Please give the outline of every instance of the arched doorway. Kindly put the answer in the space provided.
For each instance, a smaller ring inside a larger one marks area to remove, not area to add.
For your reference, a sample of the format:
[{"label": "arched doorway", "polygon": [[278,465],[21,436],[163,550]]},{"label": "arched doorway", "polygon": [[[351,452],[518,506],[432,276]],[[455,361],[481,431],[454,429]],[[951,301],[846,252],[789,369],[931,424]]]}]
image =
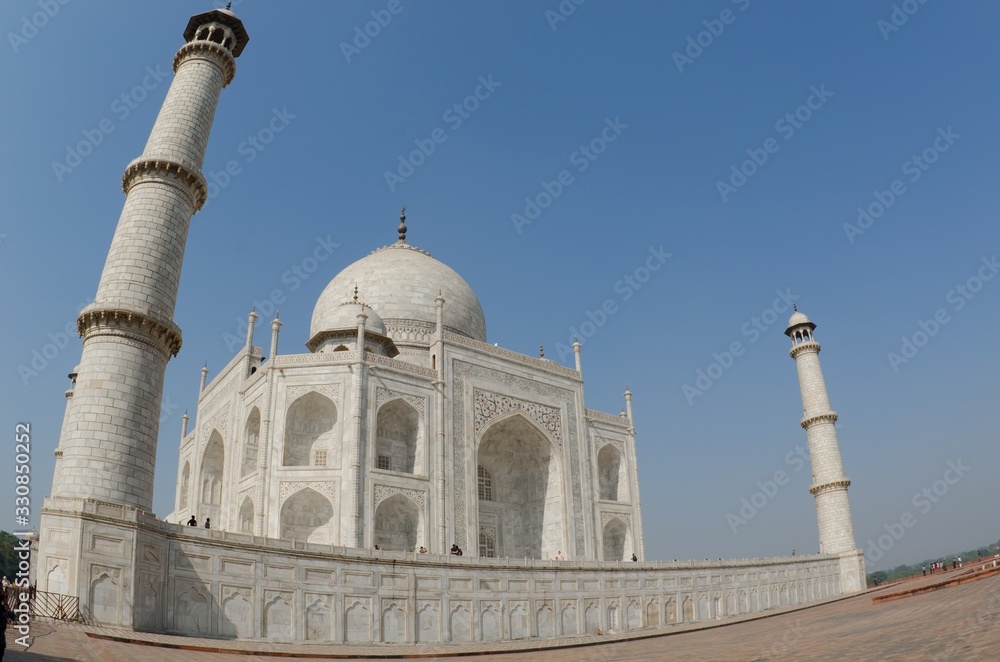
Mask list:
[{"label": "arched doorway", "polygon": [[518,558],[553,558],[559,550],[566,549],[563,489],[559,458],[555,455],[554,446],[543,433],[524,417],[518,414],[493,423],[482,435],[478,451],[477,464],[490,478],[491,488],[487,493],[480,489],[477,495],[480,531],[487,527],[496,531],[496,556]]}]

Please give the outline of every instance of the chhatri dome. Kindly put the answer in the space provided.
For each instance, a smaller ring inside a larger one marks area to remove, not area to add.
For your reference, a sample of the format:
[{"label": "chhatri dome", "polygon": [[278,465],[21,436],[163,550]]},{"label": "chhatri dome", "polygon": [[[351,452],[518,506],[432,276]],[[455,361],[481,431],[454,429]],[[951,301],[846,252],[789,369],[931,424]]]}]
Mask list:
[{"label": "chhatri dome", "polygon": [[327,306],[324,310],[324,322],[321,329],[317,329],[311,336],[315,337],[317,333],[332,332],[344,330],[356,330],[358,325],[358,315],[363,312],[366,316],[366,331],[383,336],[387,335],[385,323],[377,313],[365,302],[359,299],[359,287],[354,286],[353,300],[343,300],[335,306]]},{"label": "chhatri dome", "polygon": [[406,241],[405,206],[397,242],[379,249],[348,266],[332,279],[320,296],[314,309],[309,334],[314,338],[318,334],[357,325],[356,319],[347,320],[342,307],[346,293],[358,288],[362,302],[384,321],[386,335],[398,344],[428,344],[423,339],[432,334],[436,323],[436,298],[440,295],[445,299],[444,324],[448,330],[485,342],[486,328],[483,310],[472,288],[457,272]]},{"label": "chhatri dome", "polygon": [[[786,328],[788,329],[803,324],[810,325],[814,328],[816,327],[807,316],[796,308],[794,313],[790,318]],[[786,330],[786,335],[788,334]]]}]

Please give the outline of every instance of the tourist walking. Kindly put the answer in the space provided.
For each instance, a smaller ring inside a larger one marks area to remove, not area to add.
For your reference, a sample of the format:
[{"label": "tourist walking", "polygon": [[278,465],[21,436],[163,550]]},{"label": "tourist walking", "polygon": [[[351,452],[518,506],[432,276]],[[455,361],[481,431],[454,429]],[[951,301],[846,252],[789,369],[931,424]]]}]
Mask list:
[{"label": "tourist walking", "polygon": [[196,527],[197,525],[197,520],[196,518],[193,514],[189,520],[188,519],[187,525]]}]

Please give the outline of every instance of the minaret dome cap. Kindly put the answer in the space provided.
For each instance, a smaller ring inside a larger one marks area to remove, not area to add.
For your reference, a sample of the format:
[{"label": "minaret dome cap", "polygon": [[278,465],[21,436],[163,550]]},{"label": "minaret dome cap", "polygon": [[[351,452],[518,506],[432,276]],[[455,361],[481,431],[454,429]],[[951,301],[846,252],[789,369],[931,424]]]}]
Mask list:
[{"label": "minaret dome cap", "polygon": [[784,335],[790,335],[793,328],[801,326],[807,326],[814,330],[816,326],[803,312],[796,310],[790,318]]},{"label": "minaret dome cap", "polygon": [[241,20],[229,9],[216,9],[191,17],[183,35],[186,41],[191,41],[197,32],[198,28],[208,23],[215,22],[225,25],[232,30],[236,38],[236,43],[232,51],[234,57],[239,57],[249,40],[249,36]]}]

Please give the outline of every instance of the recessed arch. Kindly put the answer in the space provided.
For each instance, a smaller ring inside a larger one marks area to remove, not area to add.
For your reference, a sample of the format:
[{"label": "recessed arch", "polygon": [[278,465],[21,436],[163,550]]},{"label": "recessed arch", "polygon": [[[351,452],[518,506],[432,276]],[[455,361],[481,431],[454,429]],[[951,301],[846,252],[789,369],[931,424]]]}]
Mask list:
[{"label": "recessed arch", "polygon": [[251,498],[247,495],[244,499],[240,507],[239,516],[239,532],[244,533],[253,534],[254,530],[254,505]]},{"label": "recessed arch", "polygon": [[188,508],[190,494],[190,479],[191,469],[189,461],[185,461],[181,475],[180,491],[179,498],[179,509],[184,510]]},{"label": "recessed arch", "polygon": [[290,496],[282,506],[280,513],[280,537],[284,540],[292,540],[323,544],[334,544],[334,509],[329,499],[311,488],[304,488]]},{"label": "recessed arch", "polygon": [[552,558],[559,550],[567,548],[565,526],[565,502],[562,489],[562,473],[560,460],[555,444],[536,424],[519,412],[496,419],[484,430],[480,438],[475,466],[482,466],[492,479],[492,499],[477,498],[479,523],[497,523],[496,556],[503,557]]},{"label": "recessed arch", "polygon": [[681,610],[681,622],[690,622],[694,620],[694,604],[692,599],[690,596],[686,596],[682,601]]},{"label": "recessed arch", "polygon": [[202,456],[200,478],[200,504],[199,511],[202,518],[215,518],[217,528],[221,524],[219,517],[221,510],[224,468],[225,464],[225,447],[222,435],[218,430],[213,430]]},{"label": "recessed arch", "polygon": [[423,520],[421,509],[412,501],[401,494],[397,493],[385,499],[376,507],[374,521],[374,543],[384,550],[416,551],[418,544],[423,541]]},{"label": "recessed arch", "polygon": [[251,412],[247,419],[244,431],[244,436],[243,459],[240,477],[243,478],[257,471],[257,466],[259,450],[259,438],[261,426],[261,415],[258,407],[253,407]]},{"label": "recessed arch", "polygon": [[628,491],[628,482],[625,459],[617,447],[612,444],[605,444],[598,453],[598,460],[599,498],[606,500],[627,502],[629,498]]},{"label": "recessed arch", "polygon": [[659,602],[657,597],[648,600],[645,611],[646,621],[646,626],[651,627],[658,626],[660,622]]},{"label": "recessed arch", "polygon": [[632,558],[633,550],[631,534],[628,526],[618,517],[613,517],[604,525],[602,538],[603,542],[604,561],[621,561]]},{"label": "recessed arch", "polygon": [[402,473],[423,473],[421,418],[417,410],[403,399],[397,398],[382,405],[378,411],[376,421],[376,467]]},{"label": "recessed arch", "polygon": [[338,414],[336,406],[332,400],[317,392],[311,391],[296,399],[288,409],[285,418],[283,454],[283,466],[326,466],[331,457],[335,458],[335,436]]}]

